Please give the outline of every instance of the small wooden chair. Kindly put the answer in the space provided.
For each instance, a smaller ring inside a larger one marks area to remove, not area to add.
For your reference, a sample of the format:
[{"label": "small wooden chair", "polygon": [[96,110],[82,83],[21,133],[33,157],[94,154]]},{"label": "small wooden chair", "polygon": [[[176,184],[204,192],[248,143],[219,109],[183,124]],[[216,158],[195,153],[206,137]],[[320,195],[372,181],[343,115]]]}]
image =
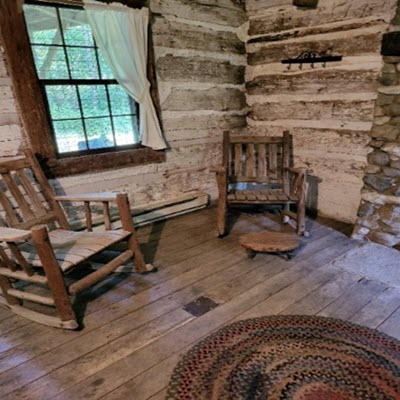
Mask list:
[{"label": "small wooden chair", "polygon": [[[292,168],[290,166],[292,136],[285,130],[283,137],[235,136],[225,131],[223,138],[223,164],[217,171],[217,180],[219,193],[217,219],[218,230],[219,236],[224,236],[226,232],[226,218],[228,206],[236,204],[259,204],[268,205],[277,204],[284,205],[283,216],[285,224],[291,219],[297,222],[297,234],[307,236],[305,224],[305,208],[307,187],[305,170]],[[291,204],[297,206],[297,213],[290,211]]]},{"label": "small wooden chair", "polygon": [[[7,306],[15,313],[47,325],[69,329],[78,328],[77,318],[72,308],[70,296],[74,296],[97,282],[134,257],[137,272],[148,272],[152,267],[144,262],[131,215],[128,198],[125,193],[105,193],[74,196],[55,196],[35,157],[27,150],[25,157],[0,163],[0,286]],[[126,241],[128,249],[102,267],[67,286],[65,279],[67,273],[96,254],[116,243]],[[76,232],[71,230],[59,201],[83,202],[86,217],[87,231]],[[90,203],[95,202],[102,204],[105,223],[105,232],[93,232]],[[110,203],[116,203],[122,224],[122,230],[111,230]],[[24,306],[29,306],[29,302],[55,307],[56,317]],[[51,231],[50,226],[56,228]]]}]

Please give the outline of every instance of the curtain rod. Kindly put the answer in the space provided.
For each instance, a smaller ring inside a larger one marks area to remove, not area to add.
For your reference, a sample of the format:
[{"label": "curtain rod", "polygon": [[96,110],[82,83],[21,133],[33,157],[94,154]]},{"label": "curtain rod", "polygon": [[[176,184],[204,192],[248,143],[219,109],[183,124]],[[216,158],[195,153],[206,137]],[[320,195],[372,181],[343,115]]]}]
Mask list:
[{"label": "curtain rod", "polygon": [[81,0],[35,0],[42,3],[47,3],[60,4],[78,6],[83,6],[83,1]]},{"label": "curtain rod", "polygon": [[[81,0],[36,0],[37,2],[48,3],[59,4],[75,6],[83,6],[83,1]],[[110,3],[115,2],[125,4],[132,7],[136,8],[142,7],[146,4],[144,0],[123,1],[119,0],[100,0],[101,2],[106,3]]]}]

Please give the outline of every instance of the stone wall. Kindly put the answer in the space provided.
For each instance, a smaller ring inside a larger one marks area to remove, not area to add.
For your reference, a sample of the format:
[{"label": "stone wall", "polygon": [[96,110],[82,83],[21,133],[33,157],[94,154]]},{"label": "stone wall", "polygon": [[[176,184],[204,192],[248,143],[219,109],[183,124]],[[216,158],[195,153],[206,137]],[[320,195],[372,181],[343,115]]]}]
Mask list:
[{"label": "stone wall", "polygon": [[[322,179],[318,186],[317,206],[320,214],[348,222],[355,222],[360,201],[360,192],[363,185],[364,169],[367,163],[369,136],[373,122],[379,75],[382,67],[382,58],[380,54],[382,35],[388,29],[389,23],[395,12],[396,0],[320,0],[317,9],[306,9],[293,6],[293,0],[247,0],[246,5],[250,21],[249,38],[251,42],[247,45],[248,65],[246,70],[247,100],[251,110],[248,119],[249,130],[255,133],[279,134],[288,128],[294,136],[295,165],[312,169],[314,175]],[[281,63],[281,59],[297,57],[302,51],[314,50],[343,56],[343,62],[328,64],[325,69],[318,65],[313,68],[306,66],[301,70],[296,67],[289,70]]]},{"label": "stone wall", "polygon": [[[353,237],[360,239],[368,239],[389,246],[396,246],[400,249],[400,51],[398,56],[383,57],[384,64],[381,72],[380,83],[375,109],[374,127],[371,131],[371,140],[369,145],[368,164],[365,170],[364,185],[362,192],[362,201],[358,213],[358,217]],[[400,30],[400,6],[392,25],[391,30]],[[400,46],[396,46],[400,50]]]},{"label": "stone wall", "polygon": [[[246,60],[244,44],[235,34],[246,19],[243,2],[236,0],[150,0],[150,7],[154,15],[153,30],[158,80],[162,111],[162,123],[166,138],[171,149],[167,151],[167,159],[165,163],[125,168],[58,179],[54,183],[57,191],[72,194],[77,192],[124,190],[128,192],[133,205],[147,204],[153,201],[172,199],[183,193],[198,190],[215,193],[215,177],[208,169],[220,163],[222,131],[226,129],[241,129],[245,124],[246,105],[244,93],[244,71]],[[14,156],[24,141],[20,120],[3,60],[0,57],[0,158]]]}]

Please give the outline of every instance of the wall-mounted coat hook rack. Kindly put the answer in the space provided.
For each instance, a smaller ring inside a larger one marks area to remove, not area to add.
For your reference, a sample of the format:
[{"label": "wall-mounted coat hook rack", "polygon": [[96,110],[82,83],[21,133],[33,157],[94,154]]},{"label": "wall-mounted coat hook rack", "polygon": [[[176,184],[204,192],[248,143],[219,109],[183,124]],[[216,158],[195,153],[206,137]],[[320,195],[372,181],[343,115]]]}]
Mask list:
[{"label": "wall-mounted coat hook rack", "polygon": [[287,64],[290,71],[292,64],[299,64],[299,69],[303,69],[303,64],[311,64],[311,68],[315,68],[315,64],[321,63],[325,69],[327,62],[338,62],[342,60],[343,56],[333,56],[320,53],[316,51],[305,51],[296,58],[282,60],[282,64]]}]

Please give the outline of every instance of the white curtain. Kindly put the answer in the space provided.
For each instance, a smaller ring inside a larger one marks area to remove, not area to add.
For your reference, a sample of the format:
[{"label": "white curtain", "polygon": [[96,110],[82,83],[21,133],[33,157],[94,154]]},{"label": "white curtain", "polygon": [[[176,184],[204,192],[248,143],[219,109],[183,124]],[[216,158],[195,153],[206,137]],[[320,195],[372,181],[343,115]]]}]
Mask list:
[{"label": "white curtain", "polygon": [[134,9],[117,3],[107,4],[92,0],[84,0],[84,8],[95,39],[103,55],[119,83],[139,105],[140,113],[139,118],[141,143],[156,150],[166,148],[153,102],[150,93],[150,84],[147,78],[148,25],[149,21],[149,12],[148,8]]}]

